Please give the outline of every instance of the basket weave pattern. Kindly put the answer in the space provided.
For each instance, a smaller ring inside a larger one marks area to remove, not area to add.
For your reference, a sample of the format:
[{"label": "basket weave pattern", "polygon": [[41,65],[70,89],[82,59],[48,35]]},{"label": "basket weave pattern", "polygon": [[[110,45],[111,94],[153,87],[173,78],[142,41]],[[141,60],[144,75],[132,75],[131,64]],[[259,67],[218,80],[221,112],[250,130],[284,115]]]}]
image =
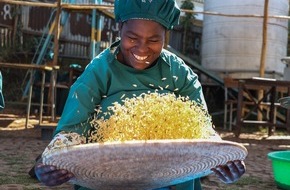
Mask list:
[{"label": "basket weave pattern", "polygon": [[219,165],[223,165],[232,160],[244,160],[247,154],[247,150],[241,145],[233,142],[227,141],[197,140],[153,140],[149,141],[138,141],[119,143],[102,143],[104,144],[95,143],[70,147],[46,156],[44,159],[45,164],[57,166],[59,168],[68,170],[75,174],[75,179],[71,182],[85,187],[102,190],[107,189],[152,189],[175,184],[206,175],[211,173],[210,169]]}]

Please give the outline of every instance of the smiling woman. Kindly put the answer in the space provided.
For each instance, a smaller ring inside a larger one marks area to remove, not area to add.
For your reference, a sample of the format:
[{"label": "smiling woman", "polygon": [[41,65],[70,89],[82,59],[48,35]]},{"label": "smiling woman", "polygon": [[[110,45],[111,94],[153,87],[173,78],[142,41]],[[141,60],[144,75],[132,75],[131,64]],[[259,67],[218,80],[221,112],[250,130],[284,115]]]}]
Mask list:
[{"label": "smiling woman", "polygon": [[[163,48],[164,44],[166,31],[171,29],[178,24],[179,20],[180,11],[175,0],[168,0],[164,1],[156,0],[115,0],[115,16],[116,20],[120,25],[120,35],[121,39],[115,42],[108,48],[93,59],[82,74],[71,87],[62,115],[55,132],[55,136],[45,150],[42,156],[46,156],[50,152],[71,146],[89,143],[89,140],[93,134],[98,134],[98,127],[94,128],[91,121],[96,117],[102,117],[102,114],[108,117],[112,116],[104,114],[117,102],[122,105],[126,99],[133,99],[143,94],[151,94],[156,93],[163,94],[170,93],[174,97],[182,97],[194,102],[208,115],[207,107],[198,77],[189,66],[187,66],[181,58]],[[48,186],[56,186],[64,183],[76,177],[74,173],[64,169],[59,169],[51,164],[44,163],[40,159],[35,168],[36,174],[39,180]],[[229,183],[235,182],[245,173],[245,167],[243,161],[237,160],[228,162],[223,165],[216,167],[213,171],[222,182]],[[182,181],[168,183],[155,187],[158,189],[166,189],[199,190],[201,186],[199,179],[189,179],[187,178]],[[155,113],[159,112],[159,117],[163,119],[165,104],[153,104],[151,105],[146,103],[146,106],[140,106],[140,111],[136,113],[138,116],[134,117],[134,122],[138,122],[142,123],[146,122],[146,117],[141,117],[141,113],[152,107]],[[211,120],[208,120],[199,128],[205,132],[209,129],[214,133]],[[159,126],[162,132],[167,127],[181,129],[177,126],[170,126],[165,122],[161,122]],[[183,121],[186,119],[177,116],[175,107],[168,110],[177,120]],[[180,108],[183,110],[193,111],[185,118],[189,119],[191,114],[195,111],[195,107],[191,106]],[[89,190],[87,183],[80,186],[76,185],[76,189],[81,190]],[[191,131],[197,130],[198,127],[189,125],[188,130]],[[163,139],[170,137],[163,133]],[[126,128],[121,123],[119,128]],[[141,171],[147,168],[137,168]],[[153,121],[157,123],[159,120]],[[116,157],[121,156],[117,154]]]}]

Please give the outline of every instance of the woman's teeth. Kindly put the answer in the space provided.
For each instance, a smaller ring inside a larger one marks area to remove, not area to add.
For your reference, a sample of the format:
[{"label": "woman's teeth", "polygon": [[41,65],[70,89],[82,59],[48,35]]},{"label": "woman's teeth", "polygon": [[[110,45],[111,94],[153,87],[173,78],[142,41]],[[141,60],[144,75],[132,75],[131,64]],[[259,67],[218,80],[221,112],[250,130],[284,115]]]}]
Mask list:
[{"label": "woman's teeth", "polygon": [[139,56],[135,54],[133,54],[136,59],[140,61],[142,61],[148,58],[148,56]]}]

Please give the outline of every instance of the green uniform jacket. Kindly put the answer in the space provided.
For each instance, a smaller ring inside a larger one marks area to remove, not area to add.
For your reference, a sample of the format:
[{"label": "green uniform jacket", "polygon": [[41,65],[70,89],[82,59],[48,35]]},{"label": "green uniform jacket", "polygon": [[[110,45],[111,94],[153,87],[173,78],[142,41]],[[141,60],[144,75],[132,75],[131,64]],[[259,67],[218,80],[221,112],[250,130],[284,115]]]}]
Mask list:
[{"label": "green uniform jacket", "polygon": [[[103,112],[107,111],[106,108],[114,102],[120,102],[121,99],[127,97],[137,96],[143,93],[154,92],[157,90],[161,93],[169,92],[173,92],[178,96],[187,96],[191,99],[201,104],[206,108],[206,104],[204,98],[201,85],[196,74],[185,64],[183,60],[166,50],[162,50],[161,54],[156,64],[149,68],[144,70],[137,70],[121,63],[115,58],[118,51],[119,40],[109,48],[105,50],[92,60],[90,64],[88,64],[83,73],[72,86],[69,93],[62,115],[57,127],[56,132],[57,133],[61,131],[74,132],[84,135],[91,127],[88,122],[93,114],[94,114],[97,107],[101,107]],[[193,189],[193,180],[186,184],[182,190],[189,190]]]}]

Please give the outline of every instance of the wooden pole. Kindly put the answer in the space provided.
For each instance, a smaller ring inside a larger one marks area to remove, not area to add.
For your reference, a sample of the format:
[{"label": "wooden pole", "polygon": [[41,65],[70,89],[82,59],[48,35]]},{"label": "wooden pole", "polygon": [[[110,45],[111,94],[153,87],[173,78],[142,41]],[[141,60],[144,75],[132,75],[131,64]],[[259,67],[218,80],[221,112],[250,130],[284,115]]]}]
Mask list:
[{"label": "wooden pole", "polygon": [[60,29],[60,23],[61,7],[61,0],[57,0],[57,8],[55,22],[56,26],[55,24],[54,35],[54,54],[53,59],[52,66],[56,66],[58,62],[59,48]]},{"label": "wooden pole", "polygon": [[[260,62],[260,73],[259,71],[260,77],[264,77],[265,75],[265,69],[267,49],[267,32],[268,26],[267,28],[268,18],[268,10],[269,0],[265,0],[264,7],[264,15],[263,24],[262,41],[261,55]],[[257,116],[257,120],[260,121],[264,120],[263,119],[263,116],[261,112],[261,111],[258,110]],[[263,90],[259,90],[258,93],[258,100],[260,100],[263,96],[264,91]],[[262,110],[262,107],[260,107],[261,109],[259,110]]]},{"label": "wooden pole", "polygon": [[[52,67],[54,67],[58,66],[59,45],[60,32],[61,28],[60,26],[61,8],[61,0],[58,0],[57,3],[57,8],[55,21],[54,40],[54,52],[52,64]],[[51,120],[54,121],[55,121],[56,101],[56,90],[55,85],[56,87],[57,70],[54,69],[52,72],[51,79],[51,94],[50,98],[51,104]]]},{"label": "wooden pole", "polygon": [[262,42],[261,54],[260,63],[260,77],[264,77],[265,71],[265,66],[267,50],[267,33],[268,13],[268,8],[269,0],[265,0],[264,7],[264,14],[263,25]]},{"label": "wooden pole", "polygon": [[19,5],[16,5],[15,7],[16,11],[16,15],[14,21],[13,32],[13,34],[12,45],[14,49],[16,45],[17,31],[18,27],[19,13]]},{"label": "wooden pole", "polygon": [[[107,5],[87,4],[78,4],[62,3],[61,6],[62,9],[81,10],[96,9],[100,11],[113,10],[115,6],[111,5]],[[233,17],[248,18],[246,17],[255,18],[264,18],[264,16],[255,14],[250,15],[246,14],[228,14],[216,12],[204,11],[197,11],[193,10],[181,9],[182,12],[187,13],[198,14],[209,15],[218,16],[229,17]],[[36,6],[41,7],[56,8],[58,4],[54,3],[35,2],[20,0],[0,0],[0,1],[4,3],[20,5],[25,6]],[[268,15],[268,18],[273,18],[290,20],[290,16],[280,15]],[[105,12],[105,14],[110,15],[114,15],[109,12]]]},{"label": "wooden pole", "polygon": [[0,1],[4,3],[13,4],[27,6],[33,6],[48,7],[55,8],[56,6],[56,4],[55,3],[51,3],[37,2],[22,1],[16,0],[2,0]]}]

